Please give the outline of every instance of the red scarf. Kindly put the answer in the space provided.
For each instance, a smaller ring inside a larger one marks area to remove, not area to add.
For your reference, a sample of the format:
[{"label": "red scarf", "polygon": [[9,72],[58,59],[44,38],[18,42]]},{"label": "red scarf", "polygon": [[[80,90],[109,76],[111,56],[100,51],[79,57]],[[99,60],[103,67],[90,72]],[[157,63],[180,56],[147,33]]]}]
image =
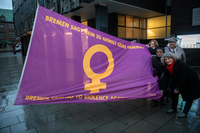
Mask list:
[{"label": "red scarf", "polygon": [[171,65],[167,65],[167,67],[166,67],[171,74],[172,76],[173,74],[173,72],[174,60]]}]

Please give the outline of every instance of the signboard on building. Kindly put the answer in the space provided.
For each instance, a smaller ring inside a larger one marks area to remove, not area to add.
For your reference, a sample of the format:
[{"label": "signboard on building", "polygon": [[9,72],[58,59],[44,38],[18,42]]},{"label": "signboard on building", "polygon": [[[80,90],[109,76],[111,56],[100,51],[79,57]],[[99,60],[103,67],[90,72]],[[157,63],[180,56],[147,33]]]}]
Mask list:
[{"label": "signboard on building", "polygon": [[188,35],[177,35],[178,42],[177,42],[179,45],[180,46],[183,48],[200,48],[200,34],[190,34]]}]

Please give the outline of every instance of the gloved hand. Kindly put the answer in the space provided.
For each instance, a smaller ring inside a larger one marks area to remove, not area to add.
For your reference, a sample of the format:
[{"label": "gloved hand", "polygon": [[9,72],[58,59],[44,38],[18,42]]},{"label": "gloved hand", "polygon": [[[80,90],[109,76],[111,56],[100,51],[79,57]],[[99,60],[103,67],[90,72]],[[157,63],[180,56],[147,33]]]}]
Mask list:
[{"label": "gloved hand", "polygon": [[153,70],[153,75],[155,78],[157,74],[157,70]]}]

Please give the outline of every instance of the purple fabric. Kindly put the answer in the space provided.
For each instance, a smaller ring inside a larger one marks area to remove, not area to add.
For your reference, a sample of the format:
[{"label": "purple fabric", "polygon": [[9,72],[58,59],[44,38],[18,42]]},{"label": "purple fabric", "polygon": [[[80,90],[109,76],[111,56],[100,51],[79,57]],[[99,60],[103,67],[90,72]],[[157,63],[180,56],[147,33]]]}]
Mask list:
[{"label": "purple fabric", "polygon": [[20,81],[16,98],[15,105],[40,104],[71,103],[89,103],[113,101],[140,98],[147,98],[157,100],[161,99],[161,93],[160,93],[157,81],[157,77],[153,77],[152,59],[149,51],[146,46],[138,43],[132,43],[110,35],[84,25],[47,9],[39,5],[36,15],[35,25],[34,25],[31,39],[29,49]]}]

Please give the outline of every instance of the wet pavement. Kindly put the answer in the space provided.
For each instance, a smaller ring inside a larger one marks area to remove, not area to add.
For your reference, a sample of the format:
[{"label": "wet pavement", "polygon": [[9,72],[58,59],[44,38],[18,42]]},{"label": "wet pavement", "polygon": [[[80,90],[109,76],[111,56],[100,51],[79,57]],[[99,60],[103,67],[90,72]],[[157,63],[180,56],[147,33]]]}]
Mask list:
[{"label": "wet pavement", "polygon": [[[178,118],[178,115],[183,108],[185,102],[179,99],[178,111],[173,114],[167,114],[166,112],[170,107],[170,103],[166,103],[165,105],[160,105],[157,107],[151,107],[150,100],[148,99],[138,99],[122,101],[101,103],[79,104],[57,104],[35,105],[21,105],[13,106],[14,101],[24,61],[24,59],[19,51],[15,56],[12,52],[0,52],[0,133],[20,133],[18,132],[27,133],[75,133],[200,133],[200,99],[195,100],[189,113],[187,118]],[[200,76],[200,67],[194,67],[194,68]]]}]

